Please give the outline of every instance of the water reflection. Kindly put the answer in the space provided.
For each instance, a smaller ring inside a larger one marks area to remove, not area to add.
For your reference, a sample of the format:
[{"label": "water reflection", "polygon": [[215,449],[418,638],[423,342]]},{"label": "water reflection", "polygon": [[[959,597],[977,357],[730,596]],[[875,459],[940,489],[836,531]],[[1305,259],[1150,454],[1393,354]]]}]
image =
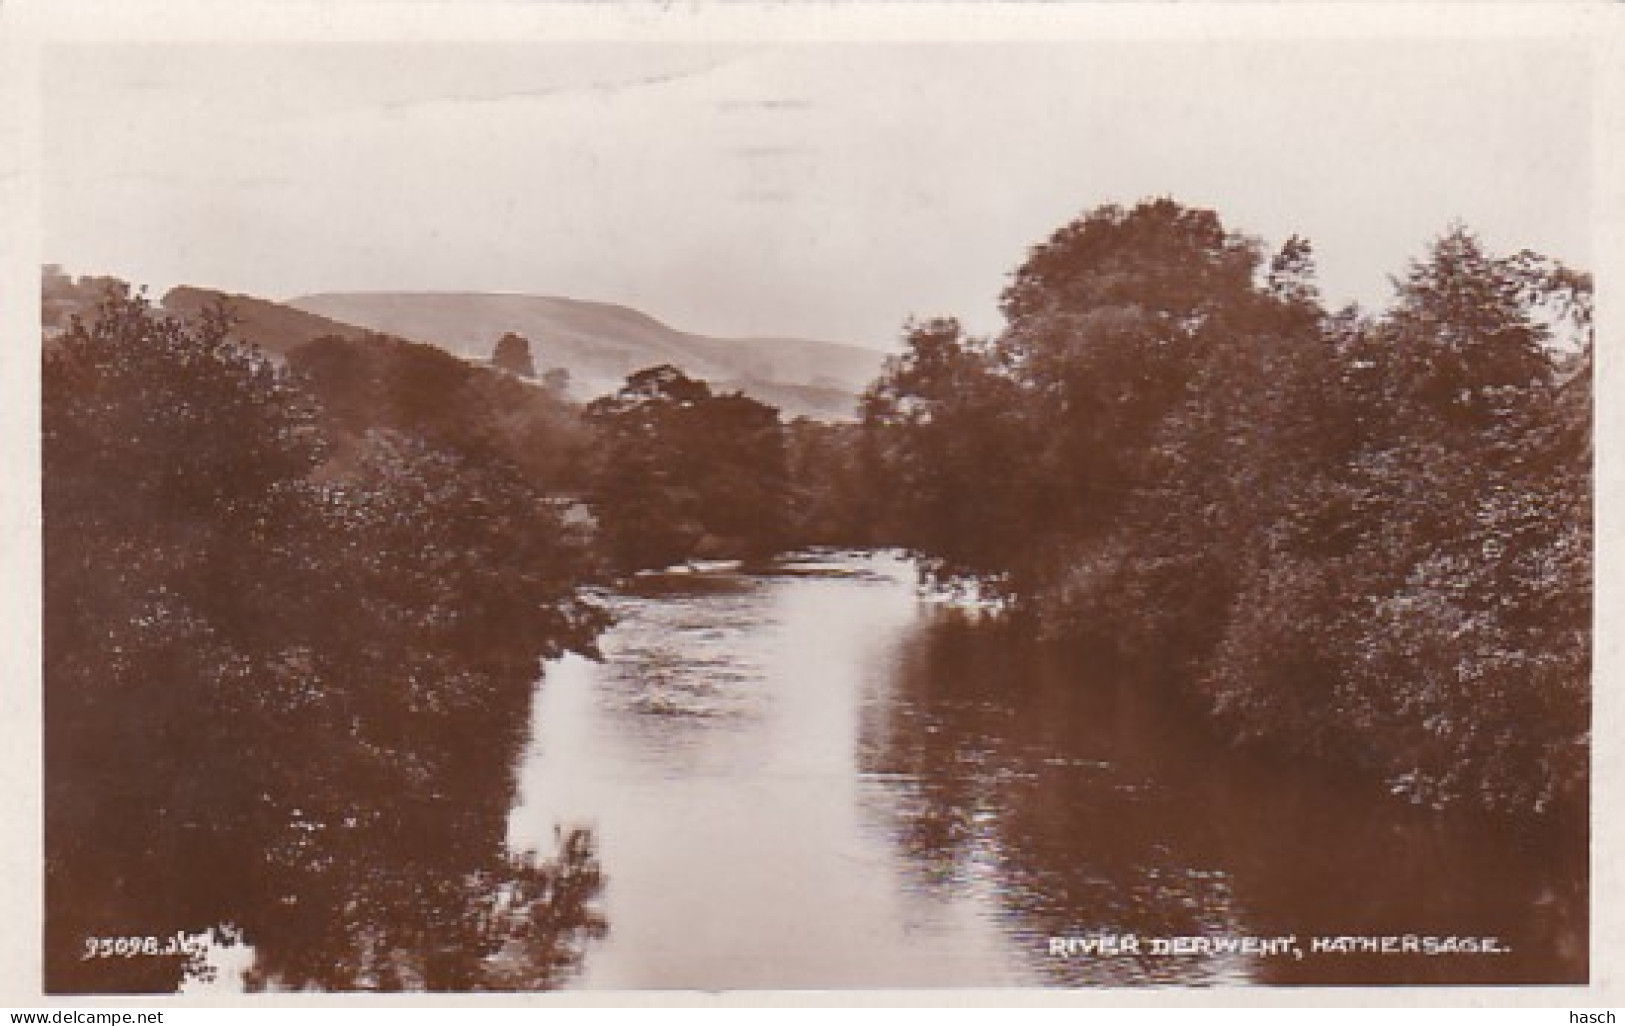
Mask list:
[{"label": "water reflection", "polygon": [[1207,838],[1203,815],[1181,807],[1181,795],[1157,772],[1159,757],[1190,742],[1154,716],[1131,679],[1107,673],[1087,683],[992,623],[974,622],[945,608],[924,619],[901,645],[889,689],[871,708],[858,758],[866,771],[892,781],[900,799],[892,804],[893,834],[924,885],[953,889],[975,874],[989,874],[1010,939],[1049,982],[1078,985],[1234,979],[1238,968],[1211,960],[1197,964],[1150,958],[1055,959],[1047,956],[1048,937],[1081,934],[1184,936],[1237,932],[1230,881]]},{"label": "water reflection", "polygon": [[[482,865],[448,859],[445,852],[420,849],[408,872],[399,875],[357,866],[327,882],[320,895],[306,889],[277,911],[263,910],[266,925],[256,936],[255,959],[241,980],[247,990],[481,991],[554,989],[579,969],[588,943],[604,936],[608,927],[596,903],[603,881],[590,831],[556,831],[552,856],[543,858],[533,851],[497,851]],[[318,895],[330,902],[318,908],[303,907]]]},{"label": "water reflection", "polygon": [[[1548,840],[1418,811],[1303,767],[1271,765],[1225,749],[1156,682],[1091,656],[1039,650],[996,626],[919,597],[909,565],[893,556],[851,554],[810,558],[751,575],[728,569],[647,577],[621,599],[602,665],[571,658],[552,667],[537,707],[535,738],[520,773],[521,802],[510,819],[510,845],[533,844],[561,821],[591,825],[605,866],[604,912],[614,931],[590,947],[574,986],[699,988],[1574,981],[1586,978],[1584,839],[1556,857]],[[1170,937],[1299,936],[1395,934],[1500,936],[1513,952],[1494,956],[1317,955],[1264,959],[1247,954],[1054,958],[1049,938],[1107,934]]]},{"label": "water reflection", "polygon": [[[1010,934],[1051,981],[1070,985],[1140,982],[1412,983],[1577,982],[1586,978],[1584,844],[1563,858],[1501,827],[1422,812],[1304,767],[1273,765],[1219,747],[1159,683],[1099,659],[1041,651],[988,624],[941,611],[919,624],[902,647],[888,691],[869,706],[860,757],[867,770],[894,783],[896,801],[881,803],[920,878],[935,886],[959,886],[968,875],[990,871]],[[1044,954],[1047,937],[1103,935],[1151,937],[1299,937],[1305,959],[1231,954],[1180,957],[1052,958]],[[1312,952],[1310,937],[1407,935],[1501,937],[1513,952],[1501,955],[1356,955]]]}]

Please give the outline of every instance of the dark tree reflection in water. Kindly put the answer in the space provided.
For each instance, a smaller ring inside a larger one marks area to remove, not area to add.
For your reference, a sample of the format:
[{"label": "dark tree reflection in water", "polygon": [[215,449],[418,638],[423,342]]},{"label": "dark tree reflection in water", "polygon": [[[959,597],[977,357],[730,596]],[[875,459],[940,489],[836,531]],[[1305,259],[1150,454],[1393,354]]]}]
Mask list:
[{"label": "dark tree reflection in water", "polygon": [[603,884],[591,833],[580,829],[560,834],[557,852],[546,860],[533,853],[494,852],[488,864],[475,870],[436,862],[438,853],[422,852],[409,873],[392,874],[355,867],[360,876],[329,895],[334,905],[306,912],[290,905],[278,923],[287,933],[268,931],[273,945],[257,947],[257,960],[246,981],[250,989],[483,991],[553,989],[579,969],[587,943],[605,935],[608,926],[595,904]]},{"label": "dark tree reflection in water", "polygon": [[[926,619],[899,648],[893,677],[867,704],[861,730],[860,762],[895,798],[870,805],[887,820],[922,890],[948,892],[988,874],[1011,932],[1052,982],[1069,985],[1141,983],[1490,983],[1582,981],[1587,977],[1585,845],[1407,806],[1321,770],[1254,759],[1216,744],[1165,686],[1092,653],[1041,650],[994,624],[948,609]],[[1045,957],[1048,938],[1099,935],[1151,937],[1298,937],[1305,958],[1238,955]],[[1311,937],[1405,935],[1499,937],[1512,951],[1501,955],[1314,954]]]}]

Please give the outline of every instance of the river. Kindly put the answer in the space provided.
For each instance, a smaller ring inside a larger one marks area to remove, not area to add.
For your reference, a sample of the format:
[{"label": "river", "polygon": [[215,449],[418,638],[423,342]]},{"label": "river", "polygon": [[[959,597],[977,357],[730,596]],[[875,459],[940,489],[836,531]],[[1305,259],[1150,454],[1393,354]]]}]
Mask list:
[{"label": "river", "polygon": [[[1318,772],[1227,750],[1167,690],[1108,663],[1024,645],[975,611],[920,594],[909,562],[889,553],[822,553],[786,560],[764,574],[717,568],[644,575],[613,601],[619,622],[605,637],[603,663],[570,657],[547,666],[510,827],[511,844],[548,851],[561,825],[592,829],[605,879],[600,905],[609,925],[567,987],[664,989],[957,987],[1284,983],[1492,983],[1583,981],[1587,974],[1585,853],[1555,859],[1544,844],[1494,825],[1416,808]],[[1494,937],[1494,953],[1357,951],[1406,934],[1448,950]],[[1104,954],[1084,947],[1105,936],[1136,938]],[[1068,955],[1051,949],[1060,938],[1073,938]]]}]

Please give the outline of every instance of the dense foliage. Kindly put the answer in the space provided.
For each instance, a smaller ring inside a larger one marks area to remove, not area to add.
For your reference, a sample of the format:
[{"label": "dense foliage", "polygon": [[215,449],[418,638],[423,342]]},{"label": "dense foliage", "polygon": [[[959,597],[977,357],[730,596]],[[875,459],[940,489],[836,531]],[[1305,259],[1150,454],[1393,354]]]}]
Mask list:
[{"label": "dense foliage", "polygon": [[563,400],[556,389],[537,386],[514,376],[471,363],[435,347],[377,335],[362,339],[320,337],[290,350],[287,361],[305,389],[317,400],[321,430],[333,443],[329,463],[344,466],[369,447],[369,434],[380,429],[417,436],[436,448],[456,452],[475,462],[507,465],[518,471],[533,487],[550,494],[576,493],[585,485],[586,456],[592,438],[577,409]]},{"label": "dense foliage", "polygon": [[545,982],[569,959],[573,941],[598,927],[587,907],[597,872],[587,838],[570,836],[552,863],[505,848],[506,819],[539,660],[569,650],[590,651],[603,616],[579,595],[594,575],[586,541],[515,464],[384,427],[345,436],[323,429],[346,410],[321,412],[296,375],[231,341],[224,316],[189,325],[158,316],[142,297],[113,293],[92,322],[78,321],[47,351],[43,376],[47,985],[52,990],[170,990],[185,971],[184,958],[84,959],[86,938],[237,930],[257,949],[256,981],[280,986],[457,988]]},{"label": "dense foliage", "polygon": [[1309,244],[1295,237],[1273,256],[1207,212],[1161,200],[1092,211],[1035,248],[1003,294],[1006,329],[994,340],[969,338],[952,319],[910,324],[906,349],[865,396],[864,426],[881,469],[869,479],[887,495],[885,532],[912,547],[940,579],[971,579],[1048,637],[1106,645],[1177,672],[1237,739],[1362,767],[1416,800],[1518,811],[1583,813],[1588,785],[1590,618],[1590,279],[1531,254],[1494,258],[1463,228],[1453,228],[1401,279],[1393,308],[1376,317],[1321,307]]},{"label": "dense foliage", "polygon": [[872,435],[856,423],[827,423],[800,417],[786,425],[786,454],[788,478],[789,538],[795,547],[817,546],[859,548],[889,544],[883,530],[885,502],[874,484],[881,471]]},{"label": "dense foliage", "polygon": [[620,391],[589,403],[586,416],[598,432],[591,498],[605,552],[618,569],[658,568],[696,557],[762,558],[777,551],[786,544],[787,482],[785,431],[774,408],[738,393],[714,395],[706,382],[693,379],[668,364],[631,374]]}]

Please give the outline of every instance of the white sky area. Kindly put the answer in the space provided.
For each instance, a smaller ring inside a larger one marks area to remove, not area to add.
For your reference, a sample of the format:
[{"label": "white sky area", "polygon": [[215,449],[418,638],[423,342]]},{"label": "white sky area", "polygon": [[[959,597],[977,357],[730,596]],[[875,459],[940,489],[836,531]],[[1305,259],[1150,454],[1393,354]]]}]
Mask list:
[{"label": "white sky area", "polygon": [[58,45],[47,51],[44,82],[44,258],[74,273],[109,273],[161,291],[181,282],[280,299],[322,290],[457,290],[525,292],[625,303],[683,329],[721,335],[796,335],[892,348],[908,316],[957,315],[977,332],[997,329],[997,295],[1028,249],[1092,206],[1162,195],[1219,211],[1228,226],[1277,245],[1295,231],[1315,243],[1327,299],[1382,306],[1390,278],[1458,217],[1501,253],[1527,247],[1590,268],[1591,69],[1580,45],[1459,39],[1435,42],[1327,41],[888,44],[818,43],[765,47],[688,44],[510,44]]}]

